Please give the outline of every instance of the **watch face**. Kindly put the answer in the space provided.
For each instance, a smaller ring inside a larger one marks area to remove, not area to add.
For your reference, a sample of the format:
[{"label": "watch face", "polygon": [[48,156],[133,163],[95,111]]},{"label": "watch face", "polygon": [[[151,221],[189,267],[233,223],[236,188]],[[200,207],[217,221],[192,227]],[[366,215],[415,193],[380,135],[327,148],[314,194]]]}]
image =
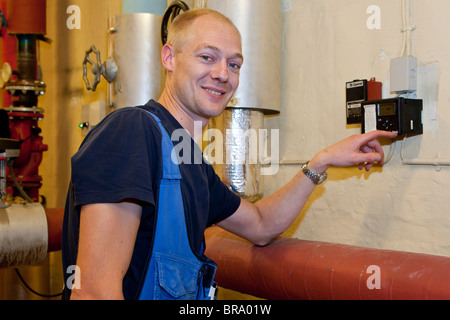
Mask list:
[{"label": "watch face", "polygon": [[322,184],[327,178],[327,174],[326,172],[321,175],[320,176],[319,180],[317,184]]}]

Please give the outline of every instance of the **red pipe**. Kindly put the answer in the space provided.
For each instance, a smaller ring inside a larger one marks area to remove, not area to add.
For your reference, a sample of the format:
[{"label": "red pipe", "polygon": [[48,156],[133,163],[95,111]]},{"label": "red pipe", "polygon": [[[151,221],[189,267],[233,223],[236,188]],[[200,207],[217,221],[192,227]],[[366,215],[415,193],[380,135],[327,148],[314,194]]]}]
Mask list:
[{"label": "red pipe", "polygon": [[62,228],[64,212],[64,208],[52,208],[50,209],[45,209],[47,218],[48,232],[48,252],[53,252],[61,250],[61,244]]},{"label": "red pipe", "polygon": [[8,13],[5,15],[8,22],[8,31],[12,34],[46,34],[46,0],[7,0]]},{"label": "red pipe", "polygon": [[[1,54],[1,64],[8,62],[13,70],[17,70],[17,38],[14,36],[8,34],[8,29],[1,27],[1,46],[2,50],[0,50]],[[12,96],[5,91],[3,91],[3,107],[12,105]],[[7,5],[7,0],[1,0],[0,4],[0,8],[6,18],[8,14]]]},{"label": "red pipe", "polygon": [[[0,0],[0,7],[7,20],[7,28],[1,28],[1,37],[2,46],[1,63],[8,62],[15,72],[14,76],[5,84],[3,92],[3,107],[8,111],[11,139],[20,140],[21,144],[20,156],[14,160],[13,168],[17,180],[32,199],[38,203],[39,199],[39,190],[42,185],[38,170],[43,158],[43,153],[49,149],[43,142],[38,125],[38,121],[42,120],[43,116],[39,108],[35,109],[30,107],[37,107],[37,96],[45,86],[37,77],[36,43],[40,39],[36,37],[27,37],[31,35],[46,35],[46,0]],[[8,179],[8,186],[13,186],[12,179]],[[10,35],[19,36],[19,41],[14,37]],[[9,188],[15,194],[14,188]]]},{"label": "red pipe", "polygon": [[[302,300],[378,300],[450,299],[450,257],[376,249],[345,245],[285,238],[280,238],[265,247],[257,247],[247,241],[217,227],[213,227],[206,230],[207,256],[217,262],[218,267],[215,279],[222,287],[267,299]],[[61,250],[61,234],[64,208],[46,209],[49,237],[48,252]]]},{"label": "red pipe", "polygon": [[365,300],[426,299],[450,299],[450,258],[446,257],[395,251],[374,249],[345,245],[285,238],[281,238],[266,247],[258,247],[217,227],[206,230],[207,248],[206,255],[218,263],[218,268],[215,279],[222,287],[267,299],[320,300],[352,300],[361,299]]}]

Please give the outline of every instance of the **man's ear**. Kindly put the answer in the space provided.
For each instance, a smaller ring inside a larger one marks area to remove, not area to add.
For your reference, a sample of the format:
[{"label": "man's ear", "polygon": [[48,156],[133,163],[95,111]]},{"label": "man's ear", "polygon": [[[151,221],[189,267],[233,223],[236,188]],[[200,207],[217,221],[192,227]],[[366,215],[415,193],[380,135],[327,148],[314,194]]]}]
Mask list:
[{"label": "man's ear", "polygon": [[161,54],[162,63],[164,67],[167,71],[173,71],[174,65],[175,50],[174,49],[171,45],[167,44],[165,44],[162,49]]}]

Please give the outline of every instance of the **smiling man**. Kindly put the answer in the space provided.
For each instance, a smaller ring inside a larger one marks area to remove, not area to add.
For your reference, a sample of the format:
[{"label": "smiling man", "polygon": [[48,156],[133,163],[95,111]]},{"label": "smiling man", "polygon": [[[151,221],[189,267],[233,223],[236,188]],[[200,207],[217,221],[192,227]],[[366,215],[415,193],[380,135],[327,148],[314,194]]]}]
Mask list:
[{"label": "smiling man", "polygon": [[164,106],[179,120],[181,125],[193,135],[193,121],[201,121],[204,128],[211,117],[220,116],[228,102],[232,97],[239,84],[239,74],[243,59],[240,34],[229,20],[220,15],[210,14],[195,20],[186,19],[177,24],[172,25],[168,38],[169,45],[165,45],[162,50],[162,63],[168,72],[165,88],[159,101]]},{"label": "smiling man", "polygon": [[[176,18],[170,26],[168,40],[161,53],[162,62],[167,72],[165,88],[158,102],[151,100],[144,106],[124,108],[111,113],[89,133],[72,160],[72,177],[67,198],[63,230],[63,264],[66,281],[65,298],[81,299],[207,299],[214,296],[213,281],[216,264],[204,256],[204,232],[207,227],[216,224],[259,245],[265,245],[286,230],[299,213],[317,184],[323,182],[326,177],[325,171],[331,166],[346,166],[357,164],[369,171],[375,162],[383,163],[384,155],[377,138],[382,137],[394,138],[395,134],[379,131],[353,136],[321,151],[285,186],[277,192],[255,204],[242,200],[225,186],[209,164],[204,161],[193,161],[177,164],[171,161],[171,151],[174,147],[170,137],[175,130],[185,130],[193,137],[195,122],[201,122],[203,129],[211,117],[219,116],[239,85],[239,73],[243,60],[240,34],[232,22],[219,13],[206,9],[188,10]],[[196,143],[191,139],[192,157],[198,154]],[[66,270],[76,270],[75,277]],[[67,280],[76,278],[75,284]]]}]

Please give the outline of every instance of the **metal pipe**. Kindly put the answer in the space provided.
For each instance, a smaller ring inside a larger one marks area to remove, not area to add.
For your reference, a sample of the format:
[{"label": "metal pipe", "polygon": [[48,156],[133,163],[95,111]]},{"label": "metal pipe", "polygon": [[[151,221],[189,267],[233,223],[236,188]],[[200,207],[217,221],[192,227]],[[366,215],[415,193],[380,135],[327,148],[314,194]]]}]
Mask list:
[{"label": "metal pipe", "polygon": [[34,203],[32,204],[21,205],[14,204],[4,209],[0,209],[0,268],[17,266],[34,265],[41,263],[46,258],[48,250],[48,231],[45,212],[43,207],[40,204]]},{"label": "metal pipe", "polygon": [[286,238],[280,238],[267,247],[258,247],[217,227],[206,230],[207,256],[217,262],[218,268],[215,279],[220,286],[244,293],[268,299],[317,300],[354,300],[439,299],[450,299],[450,258],[446,257],[423,254],[366,248],[346,245]]},{"label": "metal pipe", "polygon": [[[37,80],[37,35],[18,35],[18,50],[17,61],[18,73],[19,79],[32,80]],[[32,105],[35,106],[36,104]]]},{"label": "metal pipe", "polygon": [[113,100],[114,106],[120,108],[124,107],[142,105],[146,103],[151,99],[157,99],[162,91],[164,75],[164,71],[161,63],[160,52],[162,46],[160,35],[160,31],[162,20],[162,16],[148,13],[131,13],[114,16],[113,57],[118,67],[116,77],[113,83]]},{"label": "metal pipe", "polygon": [[[38,70],[38,52],[37,41],[45,39],[46,29],[46,0],[6,0],[7,33],[17,37],[16,46],[16,54],[10,54],[1,58],[9,58],[16,57],[15,77],[10,78],[4,85],[4,90],[10,97],[3,100],[5,103],[4,108],[8,113],[11,139],[22,141],[20,156],[14,161],[14,172],[22,186],[31,197],[37,201],[39,200],[39,190],[42,178],[38,174],[38,168],[42,159],[42,154],[48,147],[42,143],[42,139],[39,135],[40,131],[37,122],[42,119],[42,109],[37,107],[38,103],[38,97],[44,94],[46,86],[41,80]],[[8,39],[2,39],[2,48],[5,43],[8,51],[12,49],[12,42]],[[1,2],[1,8],[5,9],[5,1]]]}]

